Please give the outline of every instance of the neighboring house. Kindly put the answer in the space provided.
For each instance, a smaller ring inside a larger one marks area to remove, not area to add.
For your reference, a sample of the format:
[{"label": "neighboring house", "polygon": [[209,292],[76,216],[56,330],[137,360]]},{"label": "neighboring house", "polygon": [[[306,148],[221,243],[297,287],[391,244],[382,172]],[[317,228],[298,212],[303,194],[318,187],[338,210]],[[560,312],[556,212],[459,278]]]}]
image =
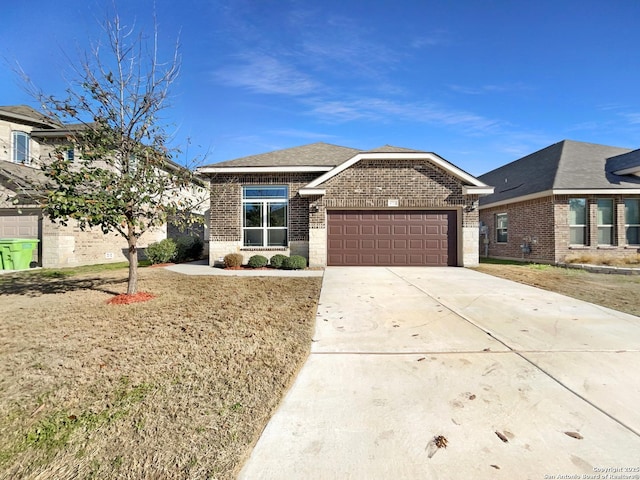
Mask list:
[{"label": "neighboring house", "polygon": [[481,255],[498,258],[519,259],[550,263],[562,262],[566,257],[578,254],[621,256],[638,253],[640,246],[640,151],[608,146],[565,140],[482,175],[478,179],[495,186],[495,192],[480,200],[481,238]]},{"label": "neighboring house", "polygon": [[365,152],[354,149],[322,143],[307,145],[200,167],[197,172],[207,178],[211,186],[210,227],[210,263],[220,262],[227,253],[242,253],[246,262],[252,255],[260,254],[270,258],[273,254],[301,255],[307,258],[311,266],[338,265],[398,265],[469,266],[478,264],[478,197],[493,192],[492,188],[435,154],[388,146]]},{"label": "neighboring house", "polygon": [[[60,124],[28,106],[0,106],[0,238],[32,238],[40,240],[34,259],[35,264],[46,267],[57,267],[126,261],[128,253],[127,241],[115,233],[104,234],[99,227],[82,231],[73,220],[66,226],[52,222],[44,215],[40,206],[38,185],[44,184],[46,179],[41,169],[57,146],[69,144],[65,154],[70,161],[77,160],[78,151],[74,151],[67,138],[78,126]],[[165,225],[144,234],[139,242],[139,248],[144,249],[148,244],[167,238],[168,230],[175,230]],[[206,238],[201,230],[200,235]]]}]

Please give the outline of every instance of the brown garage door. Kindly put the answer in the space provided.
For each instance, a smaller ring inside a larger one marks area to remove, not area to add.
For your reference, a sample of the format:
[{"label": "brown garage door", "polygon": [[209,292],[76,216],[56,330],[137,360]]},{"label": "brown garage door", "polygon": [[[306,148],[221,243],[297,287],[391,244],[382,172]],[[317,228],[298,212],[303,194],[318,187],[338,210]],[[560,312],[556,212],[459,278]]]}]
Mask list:
[{"label": "brown garage door", "polygon": [[328,266],[457,266],[457,224],[455,211],[328,211]]}]

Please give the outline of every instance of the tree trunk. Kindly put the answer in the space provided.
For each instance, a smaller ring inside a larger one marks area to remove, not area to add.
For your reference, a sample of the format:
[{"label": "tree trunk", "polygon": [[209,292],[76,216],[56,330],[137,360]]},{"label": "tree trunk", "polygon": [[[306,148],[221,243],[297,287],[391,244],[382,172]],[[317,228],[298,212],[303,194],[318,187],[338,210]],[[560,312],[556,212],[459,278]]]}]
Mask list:
[{"label": "tree trunk", "polygon": [[129,270],[128,285],[127,294],[132,295],[137,293],[137,269],[138,265],[137,244],[137,238],[131,234],[128,241]]}]

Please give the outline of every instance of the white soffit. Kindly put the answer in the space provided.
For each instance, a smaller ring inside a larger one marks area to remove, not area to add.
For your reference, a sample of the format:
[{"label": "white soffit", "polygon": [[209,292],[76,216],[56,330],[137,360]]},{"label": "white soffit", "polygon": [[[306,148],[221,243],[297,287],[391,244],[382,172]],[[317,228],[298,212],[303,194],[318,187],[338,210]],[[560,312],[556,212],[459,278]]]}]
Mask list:
[{"label": "white soffit", "polygon": [[532,200],[554,195],[570,195],[574,197],[584,195],[635,195],[640,194],[640,188],[635,188],[633,189],[561,189],[549,190],[538,192],[532,194],[515,197],[487,204],[481,205],[480,209],[492,208],[509,204]]}]

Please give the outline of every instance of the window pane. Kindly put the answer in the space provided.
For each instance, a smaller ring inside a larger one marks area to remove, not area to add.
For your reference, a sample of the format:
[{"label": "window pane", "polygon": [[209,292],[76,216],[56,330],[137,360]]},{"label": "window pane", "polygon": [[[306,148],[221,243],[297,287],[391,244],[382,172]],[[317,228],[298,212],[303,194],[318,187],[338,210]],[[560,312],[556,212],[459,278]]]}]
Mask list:
[{"label": "window pane", "polygon": [[501,214],[497,215],[497,228],[501,229],[505,229],[507,228],[508,218],[506,214]]},{"label": "window pane", "polygon": [[507,243],[508,239],[507,231],[505,230],[498,230],[497,237],[497,242],[502,243]]},{"label": "window pane", "polygon": [[263,239],[263,229],[244,229],[244,246],[264,246]]},{"label": "window pane", "polygon": [[248,199],[275,198],[287,198],[287,187],[256,186],[254,187],[243,187],[243,198]]},{"label": "window pane", "polygon": [[269,203],[269,227],[283,227],[287,226],[286,219],[287,207],[286,203]]},{"label": "window pane", "polygon": [[585,238],[586,227],[570,227],[570,244],[575,245],[585,245]]},{"label": "window pane", "polygon": [[640,199],[625,199],[625,223],[628,225],[636,225],[640,224]]},{"label": "window pane", "polygon": [[598,227],[598,244],[603,245],[613,245],[613,227]]},{"label": "window pane", "polygon": [[287,246],[287,229],[268,229],[268,246]]},{"label": "window pane", "polygon": [[610,199],[599,199],[597,202],[597,219],[598,225],[613,225],[613,201]]},{"label": "window pane", "polygon": [[569,225],[586,225],[586,199],[578,198],[573,198],[569,200],[570,209],[569,216]]},{"label": "window pane", "polygon": [[22,162],[29,163],[29,138],[27,134],[23,132],[14,132],[13,136],[14,140],[14,149],[13,158],[14,162]]},{"label": "window pane", "polygon": [[636,226],[632,227],[627,227],[626,230],[626,240],[628,245],[640,245],[640,227]]},{"label": "window pane", "polygon": [[262,227],[262,203],[244,203],[244,227]]}]

